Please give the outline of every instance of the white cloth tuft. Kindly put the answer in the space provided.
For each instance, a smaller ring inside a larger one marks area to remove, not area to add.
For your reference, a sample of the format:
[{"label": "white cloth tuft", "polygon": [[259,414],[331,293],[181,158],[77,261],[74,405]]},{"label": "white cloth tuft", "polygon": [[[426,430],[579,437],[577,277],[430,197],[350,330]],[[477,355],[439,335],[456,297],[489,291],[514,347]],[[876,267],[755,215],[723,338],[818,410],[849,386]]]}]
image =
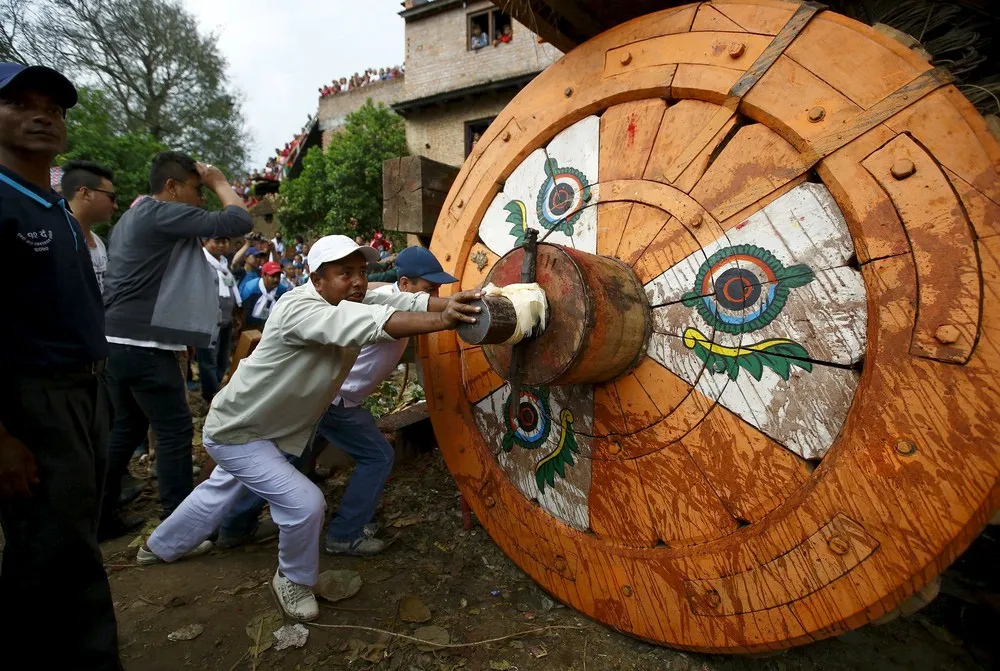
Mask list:
[{"label": "white cloth tuft", "polygon": [[255,304],[251,312],[253,319],[263,320],[267,319],[277,299],[277,292],[278,284],[270,292],[265,288],[263,277],[258,280],[258,288],[261,293],[260,297]]},{"label": "white cloth tuft", "polygon": [[234,277],[228,267],[228,263],[223,259],[217,259],[205,249],[203,248],[205,256],[211,266],[216,270],[218,279],[218,292],[220,297],[228,298],[231,294],[238,306],[242,304],[241,296]]},{"label": "white cloth tuft", "polygon": [[503,345],[514,345],[530,335],[537,325],[539,333],[545,328],[548,308],[546,294],[538,283],[525,283],[513,284],[502,287],[490,283],[481,290],[484,296],[501,296],[508,299],[513,305],[517,319],[514,332]]}]

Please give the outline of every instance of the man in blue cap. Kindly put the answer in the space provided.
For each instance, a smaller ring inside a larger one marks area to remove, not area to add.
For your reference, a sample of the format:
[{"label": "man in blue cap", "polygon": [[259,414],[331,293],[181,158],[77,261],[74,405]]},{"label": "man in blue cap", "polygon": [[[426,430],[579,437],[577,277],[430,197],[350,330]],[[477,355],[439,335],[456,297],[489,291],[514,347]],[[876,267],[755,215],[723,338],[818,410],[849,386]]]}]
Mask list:
[{"label": "man in blue cap", "polygon": [[[385,548],[385,541],[375,537],[376,525],[372,523],[385,484],[392,470],[395,452],[379,429],[372,415],[362,404],[394,371],[408,343],[408,337],[389,342],[367,345],[362,348],[350,372],[344,381],[337,396],[322,418],[317,429],[318,434],[350,455],[357,464],[326,533],[325,548],[331,554],[366,556],[377,554]],[[380,293],[426,293],[435,298],[441,285],[457,282],[457,278],[445,272],[439,262],[428,249],[412,246],[400,252],[395,260],[399,277],[398,282],[371,289]],[[260,498],[247,491],[220,529],[217,545],[224,548],[233,547],[247,541],[262,541],[278,532],[273,522],[257,520],[264,504]],[[307,454],[292,462],[301,467]]]},{"label": "man in blue cap", "polygon": [[[0,368],[6,377],[0,388],[0,517],[6,541],[0,580],[0,650],[31,650],[32,664],[41,668],[120,669],[114,608],[96,534],[106,463],[111,411],[103,377],[107,358],[103,305],[84,230],[68,212],[63,198],[51,189],[49,169],[55,157],[66,149],[65,111],[77,103],[77,92],[68,79],[50,68],[0,62],[0,243],[8,253],[11,275],[37,278],[8,295],[7,312],[17,317],[16,327],[0,329]],[[58,610],[59,644],[52,644],[51,630],[43,625]]]}]

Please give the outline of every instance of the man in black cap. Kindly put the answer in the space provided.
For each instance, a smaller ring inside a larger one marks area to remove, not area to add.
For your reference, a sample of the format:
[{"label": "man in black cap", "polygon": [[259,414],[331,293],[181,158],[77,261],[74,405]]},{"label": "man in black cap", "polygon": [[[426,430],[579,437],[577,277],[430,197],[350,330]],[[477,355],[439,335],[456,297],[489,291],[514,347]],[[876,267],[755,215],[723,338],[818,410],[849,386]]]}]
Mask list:
[{"label": "man in black cap", "polygon": [[[17,327],[0,329],[0,368],[6,376],[0,388],[0,516],[6,541],[0,580],[0,650],[31,650],[32,664],[41,668],[120,669],[115,616],[108,581],[95,535],[106,464],[110,409],[103,376],[108,349],[105,339],[102,301],[84,230],[67,211],[64,199],[51,189],[49,172],[53,159],[66,148],[65,111],[77,103],[77,91],[64,76],[48,68],[0,62],[0,241],[13,263],[12,274],[37,278],[8,296],[8,312],[16,316]],[[48,622],[58,612],[59,643],[53,643]]]}]

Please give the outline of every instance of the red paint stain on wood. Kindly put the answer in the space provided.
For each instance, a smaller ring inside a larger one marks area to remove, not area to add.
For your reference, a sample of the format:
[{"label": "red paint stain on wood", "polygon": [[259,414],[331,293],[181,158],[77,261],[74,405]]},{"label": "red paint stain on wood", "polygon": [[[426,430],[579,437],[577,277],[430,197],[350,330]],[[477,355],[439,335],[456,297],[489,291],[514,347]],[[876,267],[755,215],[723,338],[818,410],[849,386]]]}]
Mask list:
[{"label": "red paint stain on wood", "polygon": [[627,127],[627,137],[628,135],[627,146],[631,148],[634,144],[637,130],[635,119],[635,114],[631,115],[630,114],[629,123]]}]

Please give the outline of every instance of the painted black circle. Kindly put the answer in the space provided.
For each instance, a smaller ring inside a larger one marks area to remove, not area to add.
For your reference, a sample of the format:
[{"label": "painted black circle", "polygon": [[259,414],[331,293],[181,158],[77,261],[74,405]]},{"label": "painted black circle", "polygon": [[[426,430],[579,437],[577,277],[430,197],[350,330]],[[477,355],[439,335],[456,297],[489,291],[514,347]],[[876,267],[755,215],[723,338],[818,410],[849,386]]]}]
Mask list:
[{"label": "painted black circle", "polygon": [[570,210],[574,202],[576,195],[574,187],[566,183],[560,183],[554,185],[549,194],[549,209],[553,215],[564,215]]},{"label": "painted black circle", "polygon": [[761,288],[759,280],[750,272],[740,268],[730,268],[720,274],[715,283],[715,298],[720,307],[729,310],[741,310],[748,306],[754,305],[760,296]]},{"label": "painted black circle", "polygon": [[522,402],[519,407],[518,418],[518,422],[521,428],[527,431],[532,431],[536,428],[538,421],[538,417],[536,409],[533,405],[527,402]]}]

